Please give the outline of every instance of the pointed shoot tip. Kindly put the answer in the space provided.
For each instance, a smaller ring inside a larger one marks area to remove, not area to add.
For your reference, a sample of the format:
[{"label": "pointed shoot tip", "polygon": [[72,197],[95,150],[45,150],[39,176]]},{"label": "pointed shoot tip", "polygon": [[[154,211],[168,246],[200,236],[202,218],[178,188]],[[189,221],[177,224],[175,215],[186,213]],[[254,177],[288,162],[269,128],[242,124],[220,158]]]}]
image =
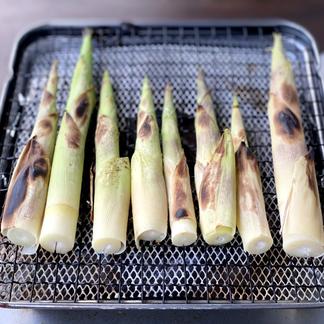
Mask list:
[{"label": "pointed shoot tip", "polygon": [[91,37],[93,33],[93,30],[90,28],[85,28],[83,32],[83,37],[90,36]]},{"label": "pointed shoot tip", "polygon": [[277,33],[274,33],[273,36],[274,39],[272,51],[273,51],[273,55],[275,52],[282,53],[283,53],[283,43],[281,34]]},{"label": "pointed shoot tip", "polygon": [[199,68],[198,73],[197,79],[200,80],[202,80],[203,81],[205,77],[205,74],[203,69],[201,68]]},{"label": "pointed shoot tip", "polygon": [[233,95],[233,101],[232,108],[235,109],[239,109],[239,103],[238,98],[235,92]]},{"label": "pointed shoot tip", "polygon": [[58,63],[59,63],[57,59],[54,59],[52,62],[51,68],[51,72],[57,72],[58,67]]},{"label": "pointed shoot tip", "polygon": [[145,75],[143,81],[143,88],[150,88],[150,81],[147,75]]},{"label": "pointed shoot tip", "polygon": [[165,90],[166,93],[171,92],[172,92],[173,88],[171,83],[169,81],[166,85]]},{"label": "pointed shoot tip", "polygon": [[110,82],[110,75],[108,70],[105,70],[103,74],[103,82]]}]

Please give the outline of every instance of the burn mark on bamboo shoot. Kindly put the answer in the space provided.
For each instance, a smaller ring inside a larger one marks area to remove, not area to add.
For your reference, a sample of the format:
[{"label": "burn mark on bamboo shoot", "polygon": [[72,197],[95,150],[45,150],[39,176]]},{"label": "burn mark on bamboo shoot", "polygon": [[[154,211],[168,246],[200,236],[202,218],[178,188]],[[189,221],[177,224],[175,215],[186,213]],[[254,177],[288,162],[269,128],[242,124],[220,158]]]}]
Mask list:
[{"label": "burn mark on bamboo shoot", "polygon": [[54,118],[57,119],[58,116],[57,112],[55,112],[48,114],[49,119],[50,118]]},{"label": "burn mark on bamboo shoot", "polygon": [[139,122],[141,122],[144,117],[146,113],[145,112],[141,110],[140,112],[139,110],[138,117]]},{"label": "burn mark on bamboo shoot", "polygon": [[97,143],[100,143],[102,139],[106,134],[108,132],[108,128],[107,124],[108,120],[107,116],[101,115],[98,119],[98,124],[95,135],[95,139]]},{"label": "burn mark on bamboo shoot", "polygon": [[291,137],[295,136],[296,133],[301,131],[301,126],[300,122],[292,110],[287,107],[277,113],[275,117],[275,123],[280,134],[287,135],[287,136]]},{"label": "burn mark on bamboo shoot", "polygon": [[82,119],[86,119],[86,113],[89,107],[90,103],[88,97],[87,92],[83,94],[77,99],[76,109],[75,107],[76,116],[77,118]]},{"label": "burn mark on bamboo shoot", "polygon": [[31,177],[34,180],[38,177],[46,178],[48,173],[48,163],[46,159],[42,157],[41,157],[34,161],[30,169]]},{"label": "burn mark on bamboo shoot", "polygon": [[76,149],[79,148],[81,139],[81,133],[77,125],[71,116],[67,111],[65,114],[65,115],[67,126],[67,131],[65,135],[67,141],[68,147],[72,149]]},{"label": "burn mark on bamboo shoot", "polygon": [[236,153],[236,160],[237,170],[240,172],[244,172],[247,168],[249,164],[255,171],[258,170],[257,160],[256,159],[253,153],[250,148],[246,146],[245,142],[241,142],[241,143]]},{"label": "burn mark on bamboo shoot", "polygon": [[183,208],[179,208],[179,210],[178,208],[175,214],[175,218],[179,219],[189,216],[187,210]]},{"label": "burn mark on bamboo shoot", "polygon": [[225,152],[225,141],[224,136],[223,134],[217,145],[215,150],[215,154],[219,154],[219,155],[223,156]]},{"label": "burn mark on bamboo shoot", "polygon": [[176,181],[175,188],[175,200],[176,206],[180,206],[183,205],[187,198],[186,192],[185,192],[183,188],[183,184],[181,180],[177,179]]},{"label": "burn mark on bamboo shoot", "polygon": [[29,157],[30,156],[40,156],[44,155],[44,152],[41,146],[37,140],[37,136],[36,135],[32,137],[29,143],[30,146],[27,146],[27,148],[26,152],[28,152],[28,159]]},{"label": "burn mark on bamboo shoot", "polygon": [[49,134],[52,130],[53,129],[52,124],[50,120],[45,118],[46,119],[42,119],[39,123],[39,126],[45,135]]},{"label": "burn mark on bamboo shoot", "polygon": [[199,105],[198,106],[197,110],[198,118],[198,125],[204,128],[208,128],[210,126],[211,118],[206,110],[203,106]]},{"label": "burn mark on bamboo shoot", "polygon": [[200,197],[201,208],[204,209],[206,208],[210,200],[210,192],[208,184],[204,181],[203,181],[201,186]]},{"label": "burn mark on bamboo shoot", "polygon": [[8,196],[5,200],[9,202],[7,203],[4,213],[4,218],[9,216],[13,214],[17,208],[21,205],[25,198],[27,189],[27,181],[29,173],[29,167],[24,167],[18,175],[14,182],[12,189],[9,193],[8,191]]},{"label": "burn mark on bamboo shoot", "polygon": [[240,176],[239,179],[240,196],[239,199],[241,205],[240,209],[258,214],[259,212],[260,198],[261,188],[257,188],[255,184],[250,178],[244,179],[244,176]]},{"label": "burn mark on bamboo shoot", "polygon": [[281,88],[281,90],[280,92],[283,99],[287,104],[292,105],[297,104],[298,102],[298,98],[296,90],[294,87],[286,83],[284,83]]},{"label": "burn mark on bamboo shoot", "polygon": [[140,138],[148,138],[152,133],[152,124],[153,118],[149,115],[147,115],[144,120],[144,121],[140,127],[138,134]]},{"label": "burn mark on bamboo shoot", "polygon": [[80,121],[80,125],[83,125],[86,121],[88,117],[88,112],[90,105],[90,103],[88,95],[88,91],[80,95],[76,102],[75,113],[76,118]]},{"label": "burn mark on bamboo shoot", "polygon": [[176,168],[176,175],[180,177],[180,178],[184,178],[188,176],[188,172],[187,168],[186,159],[184,155],[183,155],[182,159],[181,159]]},{"label": "burn mark on bamboo shoot", "polygon": [[48,174],[49,167],[47,159],[43,157],[46,154],[37,140],[37,136],[33,136],[27,143],[20,157],[12,178],[9,187],[5,203],[4,212],[3,216],[5,227],[9,227],[11,222],[13,221],[13,216],[15,212],[23,203],[26,198],[26,193],[32,181],[39,177],[46,178]]},{"label": "burn mark on bamboo shoot", "polygon": [[217,190],[217,186],[219,185],[221,178],[222,173],[222,169],[220,166],[221,162],[219,158],[217,161],[213,161],[209,163],[205,171],[201,184],[200,191],[200,206],[202,209],[206,209],[208,205],[212,204],[215,197],[215,194]]},{"label": "burn mark on bamboo shoot", "polygon": [[246,138],[246,134],[244,129],[240,129],[238,133],[238,137],[242,140],[244,140]]},{"label": "burn mark on bamboo shoot", "polygon": [[47,105],[51,104],[54,99],[54,95],[48,91],[46,90],[45,89],[42,100],[42,105],[48,106]]},{"label": "burn mark on bamboo shoot", "polygon": [[307,164],[306,167],[306,173],[308,181],[308,185],[310,189],[314,194],[317,200],[318,196],[318,190],[317,185],[315,168],[314,161],[315,157],[314,150],[311,149],[307,155],[305,156]]}]

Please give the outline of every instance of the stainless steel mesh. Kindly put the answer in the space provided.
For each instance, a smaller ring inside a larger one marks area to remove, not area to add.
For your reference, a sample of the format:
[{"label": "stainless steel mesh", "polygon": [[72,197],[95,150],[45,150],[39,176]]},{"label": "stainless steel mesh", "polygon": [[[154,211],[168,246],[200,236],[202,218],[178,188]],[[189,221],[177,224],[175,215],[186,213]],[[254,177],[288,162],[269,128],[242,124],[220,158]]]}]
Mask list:
[{"label": "stainless steel mesh", "polygon": [[[268,253],[260,256],[249,255],[243,251],[240,237],[236,235],[234,240],[225,246],[209,247],[200,238],[193,246],[181,248],[172,247],[169,235],[162,244],[144,243],[140,252],[135,249],[131,217],[129,223],[127,250],[120,256],[104,256],[94,253],[91,247],[92,226],[89,220],[89,193],[88,189],[89,167],[93,158],[94,121],[90,129],[86,151],[86,159],[79,221],[75,249],[66,255],[51,254],[40,248],[35,256],[22,255],[21,250],[0,237],[0,301],[12,305],[30,303],[31,307],[43,304],[57,305],[64,303],[75,304],[81,301],[85,304],[142,303],[256,303],[277,305],[281,303],[321,303],[324,297],[323,259],[299,259],[288,257],[281,248],[280,227],[274,183],[267,109],[272,31],[277,30],[283,33],[285,46],[294,69],[302,111],[307,143],[315,149],[318,175],[321,181],[323,161],[322,149],[323,91],[316,69],[315,54],[307,36],[297,29],[285,26],[271,27],[198,27],[146,27],[124,25],[115,27],[94,27],[94,77],[98,90],[104,68],[108,68],[112,77],[118,108],[122,155],[131,156],[134,148],[136,115],[142,78],[147,73],[153,86],[155,105],[160,122],[164,86],[168,80],[172,82],[183,143],[192,175],[195,156],[195,140],[193,119],[195,108],[195,78],[199,67],[203,67],[215,103],[218,121],[221,128],[230,127],[230,111],[233,89],[238,93],[250,145],[259,159],[268,219],[275,244]],[[17,59],[15,74],[7,93],[1,124],[1,154],[0,158],[1,198],[2,204],[16,158],[31,133],[41,94],[53,58],[59,59],[59,79],[58,108],[62,114],[67,96],[72,72],[79,50],[81,29],[52,27],[31,32],[32,39],[19,47],[20,55]]]}]

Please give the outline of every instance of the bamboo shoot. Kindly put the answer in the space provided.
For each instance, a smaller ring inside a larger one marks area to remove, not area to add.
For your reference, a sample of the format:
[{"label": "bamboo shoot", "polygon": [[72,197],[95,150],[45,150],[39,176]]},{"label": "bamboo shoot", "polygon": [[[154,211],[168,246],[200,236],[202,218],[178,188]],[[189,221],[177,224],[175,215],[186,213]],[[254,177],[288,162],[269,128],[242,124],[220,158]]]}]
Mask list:
[{"label": "bamboo shoot", "polygon": [[44,213],[53,153],[57,131],[57,122],[58,116],[56,108],[57,74],[57,62],[54,62],[51,68],[48,81],[42,96],[38,113],[33,131],[29,140],[20,155],[14,170],[5,201],[2,219],[1,230],[2,234],[8,237],[9,240],[15,244],[20,245],[36,252]]},{"label": "bamboo shoot", "polygon": [[298,97],[291,65],[285,55],[281,35],[275,33],[272,55],[270,94],[268,106],[268,112],[271,134],[273,162],[277,196],[280,215],[283,244],[283,248],[288,255],[299,257],[315,257],[324,253],[324,240],[323,223],[313,155],[307,151]]},{"label": "bamboo shoot", "polygon": [[113,92],[108,72],[104,73],[100,97],[100,103],[95,140],[96,150],[96,172],[95,181],[94,204],[93,235],[92,246],[96,252],[107,254],[120,254],[125,250],[126,246],[127,225],[130,200],[130,165],[128,157],[120,158],[119,153],[119,135],[116,108]]},{"label": "bamboo shoot", "polygon": [[176,113],[173,102],[172,91],[172,87],[168,85],[165,91],[164,106],[162,120],[162,138],[163,150],[164,172],[166,181],[169,207],[169,216],[171,231],[171,236],[172,244],[178,246],[183,246],[193,244],[197,239],[197,227],[191,188],[189,171],[183,149],[181,144],[180,135],[178,129]]},{"label": "bamboo shoot", "polygon": [[163,174],[162,157],[160,145],[158,126],[154,109],[151,88],[147,76],[143,83],[137,123],[137,136],[135,150],[131,160],[131,192],[133,219],[136,246],[139,248],[139,240],[154,241],[162,241],[166,237],[167,231],[167,199],[165,182]]},{"label": "bamboo shoot", "polygon": [[243,242],[244,250],[252,254],[260,254],[269,250],[273,243],[267,220],[259,168],[256,158],[249,148],[241,114],[239,108],[238,99],[234,95],[232,114],[231,129],[236,157],[236,165],[237,171],[236,175],[237,181],[237,226]]},{"label": "bamboo shoot", "polygon": [[54,153],[52,169],[46,206],[43,224],[40,237],[40,243],[43,248],[51,252],[66,253],[70,251],[74,246],[76,230],[79,213],[80,198],[82,181],[84,158],[84,148],[90,119],[95,103],[94,88],[92,78],[92,46],[91,33],[88,29],[84,35],[79,58],[72,78],[71,87],[67,103],[66,108],[58,135]]}]

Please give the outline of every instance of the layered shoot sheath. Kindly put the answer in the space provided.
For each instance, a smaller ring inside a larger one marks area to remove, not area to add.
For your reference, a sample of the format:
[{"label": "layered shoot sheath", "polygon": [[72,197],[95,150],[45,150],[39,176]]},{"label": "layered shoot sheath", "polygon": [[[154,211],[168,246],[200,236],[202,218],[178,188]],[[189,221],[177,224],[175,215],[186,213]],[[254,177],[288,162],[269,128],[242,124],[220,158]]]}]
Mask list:
[{"label": "layered shoot sheath", "polygon": [[171,232],[172,245],[181,246],[189,245],[195,242],[197,238],[197,227],[190,182],[190,177],[185,155],[181,143],[177,122],[177,118],[172,95],[172,87],[168,85],[165,91],[164,105],[162,119],[162,135],[163,153],[164,171],[167,188],[169,211],[169,216]]},{"label": "layered shoot sheath", "polygon": [[195,182],[196,192],[198,193],[204,171],[214,152],[218,141],[220,137],[220,133],[215,114],[214,107],[211,95],[205,83],[204,72],[200,69],[197,79],[197,108],[195,118],[196,142],[196,148],[197,146],[195,169],[194,168],[195,176]]},{"label": "layered shoot sheath", "polygon": [[69,96],[67,102],[66,108],[58,135],[54,153],[52,169],[47,200],[43,224],[40,237],[40,243],[43,248],[51,252],[65,253],[71,250],[74,245],[77,224],[79,213],[80,196],[81,190],[84,159],[84,148],[90,119],[95,102],[94,90],[92,78],[92,48],[91,33],[88,29],[84,34],[79,58],[73,74]]},{"label": "layered shoot sheath", "polygon": [[120,158],[119,153],[119,136],[117,115],[113,92],[108,72],[104,72],[100,97],[100,104],[98,116],[95,140],[96,152],[96,170],[94,200],[93,231],[92,245],[95,251],[99,253],[112,254],[118,254],[123,252],[126,247],[127,223],[128,219],[130,199],[130,165],[128,157]]},{"label": "layered shoot sheath", "polygon": [[286,253],[293,256],[304,257],[318,256],[324,253],[324,241],[323,224],[313,155],[307,151],[301,117],[301,113],[291,65],[285,55],[281,35],[275,34],[272,55],[270,95],[268,106],[268,115],[270,124],[273,160],[277,196],[280,215],[283,246]]},{"label": "layered shoot sheath", "polygon": [[211,96],[205,83],[203,73],[200,72],[197,79],[198,99],[198,105],[195,120],[197,151],[195,169],[195,182],[199,206],[199,216],[200,226],[203,238],[208,244],[213,245],[225,244],[231,240],[234,236],[236,228],[236,190],[235,167],[235,157],[232,139],[230,131],[227,128],[221,138],[215,116]]},{"label": "layered shoot sheath", "polygon": [[166,237],[167,231],[167,200],[165,180],[163,174],[162,157],[159,136],[159,131],[153,104],[153,99],[151,89],[147,76],[143,83],[138,115],[137,126],[137,135],[135,149],[131,162],[131,189],[132,209],[135,239],[138,248],[140,240],[153,241],[161,241]]},{"label": "layered shoot sheath", "polygon": [[236,157],[237,199],[237,226],[243,242],[244,250],[252,254],[260,254],[269,250],[273,243],[267,220],[259,168],[256,158],[249,148],[241,114],[239,108],[237,97],[234,95],[232,114],[231,129]]},{"label": "layered shoot sheath", "polygon": [[53,153],[56,138],[58,114],[56,108],[57,74],[57,62],[53,62],[48,81],[43,93],[36,119],[35,125],[30,138],[20,154],[10,182],[3,210],[1,229],[2,234],[8,237],[9,240],[15,244],[20,245],[35,251],[37,247],[44,213]]}]

